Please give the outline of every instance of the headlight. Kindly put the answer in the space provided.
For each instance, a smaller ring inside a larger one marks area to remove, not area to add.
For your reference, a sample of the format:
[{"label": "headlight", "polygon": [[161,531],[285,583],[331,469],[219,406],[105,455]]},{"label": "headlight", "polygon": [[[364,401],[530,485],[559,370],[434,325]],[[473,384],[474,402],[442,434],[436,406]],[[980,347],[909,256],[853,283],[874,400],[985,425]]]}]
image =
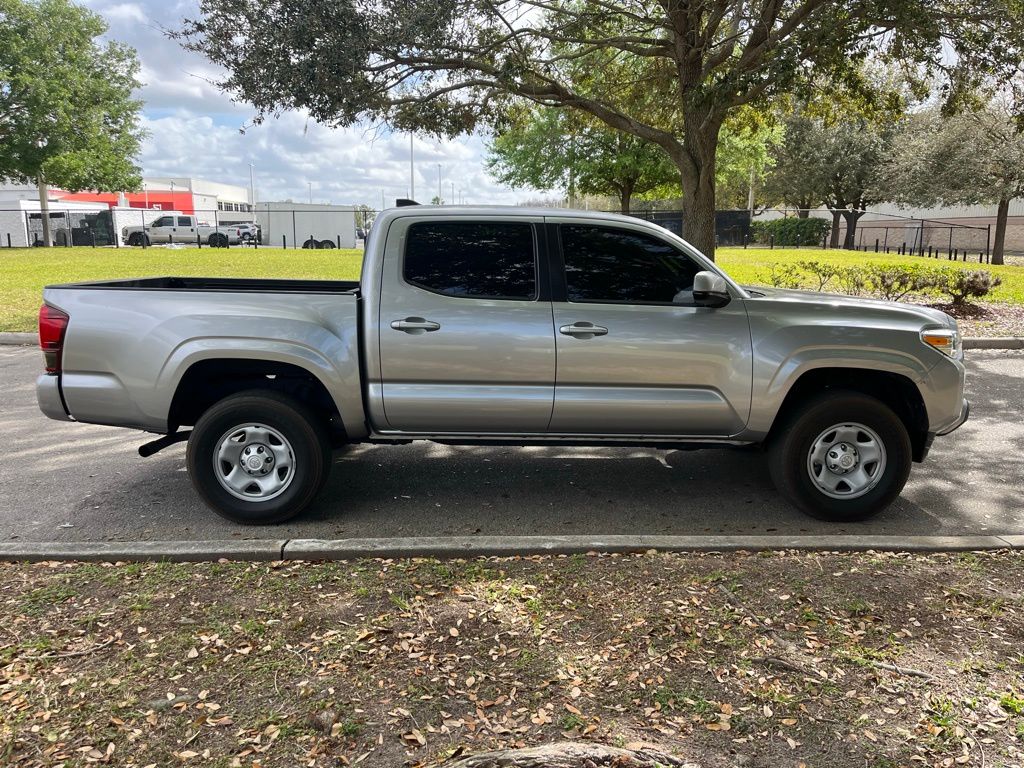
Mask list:
[{"label": "headlight", "polygon": [[920,337],[922,341],[929,346],[951,357],[958,359],[962,358],[963,351],[962,346],[962,340],[957,330],[943,329],[928,329],[920,331]]}]

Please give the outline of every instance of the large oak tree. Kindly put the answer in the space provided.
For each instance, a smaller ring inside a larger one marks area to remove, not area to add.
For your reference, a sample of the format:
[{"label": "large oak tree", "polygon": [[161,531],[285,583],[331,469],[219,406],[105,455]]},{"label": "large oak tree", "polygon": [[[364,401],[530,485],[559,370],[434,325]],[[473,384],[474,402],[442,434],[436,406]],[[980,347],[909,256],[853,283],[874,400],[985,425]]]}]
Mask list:
[{"label": "large oak tree", "polygon": [[[659,145],[677,167],[683,191],[685,236],[708,255],[714,252],[715,169],[719,132],[733,111],[824,80],[844,81],[872,51],[948,75],[948,96],[956,97],[978,73],[1000,74],[1018,64],[1021,9],[1017,0],[685,0],[437,0],[429,3],[389,0],[201,0],[201,17],[187,22],[180,34],[187,45],[227,68],[223,88],[257,107],[261,115],[284,109],[301,109],[325,124],[345,125],[364,120],[383,120],[397,128],[455,135],[489,122],[515,99],[583,111],[613,128]],[[594,77],[605,72],[622,72],[622,77]]]}]

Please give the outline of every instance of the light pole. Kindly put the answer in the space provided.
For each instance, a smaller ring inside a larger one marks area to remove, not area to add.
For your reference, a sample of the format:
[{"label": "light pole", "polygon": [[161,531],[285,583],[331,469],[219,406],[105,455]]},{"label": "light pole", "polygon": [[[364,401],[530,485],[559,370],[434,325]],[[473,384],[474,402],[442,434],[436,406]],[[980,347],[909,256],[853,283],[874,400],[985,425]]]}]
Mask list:
[{"label": "light pole", "polygon": [[438,171],[438,205],[443,204],[442,195],[442,167],[441,163],[437,163]]},{"label": "light pole", "polygon": [[175,210],[174,191],[174,183],[172,179],[170,182],[170,194],[171,210]]},{"label": "light pole", "polygon": [[250,213],[254,215],[255,209],[255,199],[254,176],[254,163],[250,162],[249,164],[250,176]]},{"label": "light pole", "polygon": [[415,197],[414,159],[414,134],[410,132],[410,192],[409,199],[414,201]]},{"label": "light pole", "polygon": [[455,197],[455,191],[454,182],[451,182],[451,202],[453,205],[458,203]]},{"label": "light pole", "polygon": [[308,188],[309,192],[308,195],[308,200],[311,205],[312,203],[312,182],[308,182]]}]

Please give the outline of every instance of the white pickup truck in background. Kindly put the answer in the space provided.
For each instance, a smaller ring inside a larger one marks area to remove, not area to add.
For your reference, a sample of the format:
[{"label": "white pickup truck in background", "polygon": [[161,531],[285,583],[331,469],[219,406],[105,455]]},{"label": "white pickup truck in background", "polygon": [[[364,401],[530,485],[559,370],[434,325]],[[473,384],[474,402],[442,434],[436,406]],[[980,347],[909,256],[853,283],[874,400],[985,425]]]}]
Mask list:
[{"label": "white pickup truck in background", "polygon": [[168,212],[145,226],[127,226],[122,228],[121,234],[124,244],[131,246],[140,246],[158,243],[170,243],[177,242],[195,245],[198,241],[211,247],[225,247],[241,242],[243,234],[242,227],[247,225],[212,226],[198,222],[197,216],[176,212]]}]

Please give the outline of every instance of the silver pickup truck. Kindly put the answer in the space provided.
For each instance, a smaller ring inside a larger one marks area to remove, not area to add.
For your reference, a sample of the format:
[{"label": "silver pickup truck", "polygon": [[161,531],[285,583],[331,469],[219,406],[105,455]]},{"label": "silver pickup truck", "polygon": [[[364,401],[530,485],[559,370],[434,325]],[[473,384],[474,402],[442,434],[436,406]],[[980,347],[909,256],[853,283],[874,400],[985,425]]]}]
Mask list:
[{"label": "silver pickup truck", "polygon": [[164,435],[140,448],[142,456],[187,438],[187,466],[197,493],[219,514],[241,523],[276,523],[295,516],[314,499],[328,477],[332,449],[351,442],[400,443],[419,439],[454,444],[654,446],[669,448],[764,446],[775,485],[787,499],[811,515],[835,521],[863,518],[884,508],[902,491],[913,461],[924,461],[934,437],[953,431],[967,419],[962,346],[955,321],[942,312],[916,306],[813,293],[741,287],[684,241],[658,226],[628,217],[546,209],[409,206],[380,213],[367,244],[360,282],[159,277],[47,287],[40,315],[40,336],[47,367],[37,384],[39,407],[50,418],[127,427]]}]

